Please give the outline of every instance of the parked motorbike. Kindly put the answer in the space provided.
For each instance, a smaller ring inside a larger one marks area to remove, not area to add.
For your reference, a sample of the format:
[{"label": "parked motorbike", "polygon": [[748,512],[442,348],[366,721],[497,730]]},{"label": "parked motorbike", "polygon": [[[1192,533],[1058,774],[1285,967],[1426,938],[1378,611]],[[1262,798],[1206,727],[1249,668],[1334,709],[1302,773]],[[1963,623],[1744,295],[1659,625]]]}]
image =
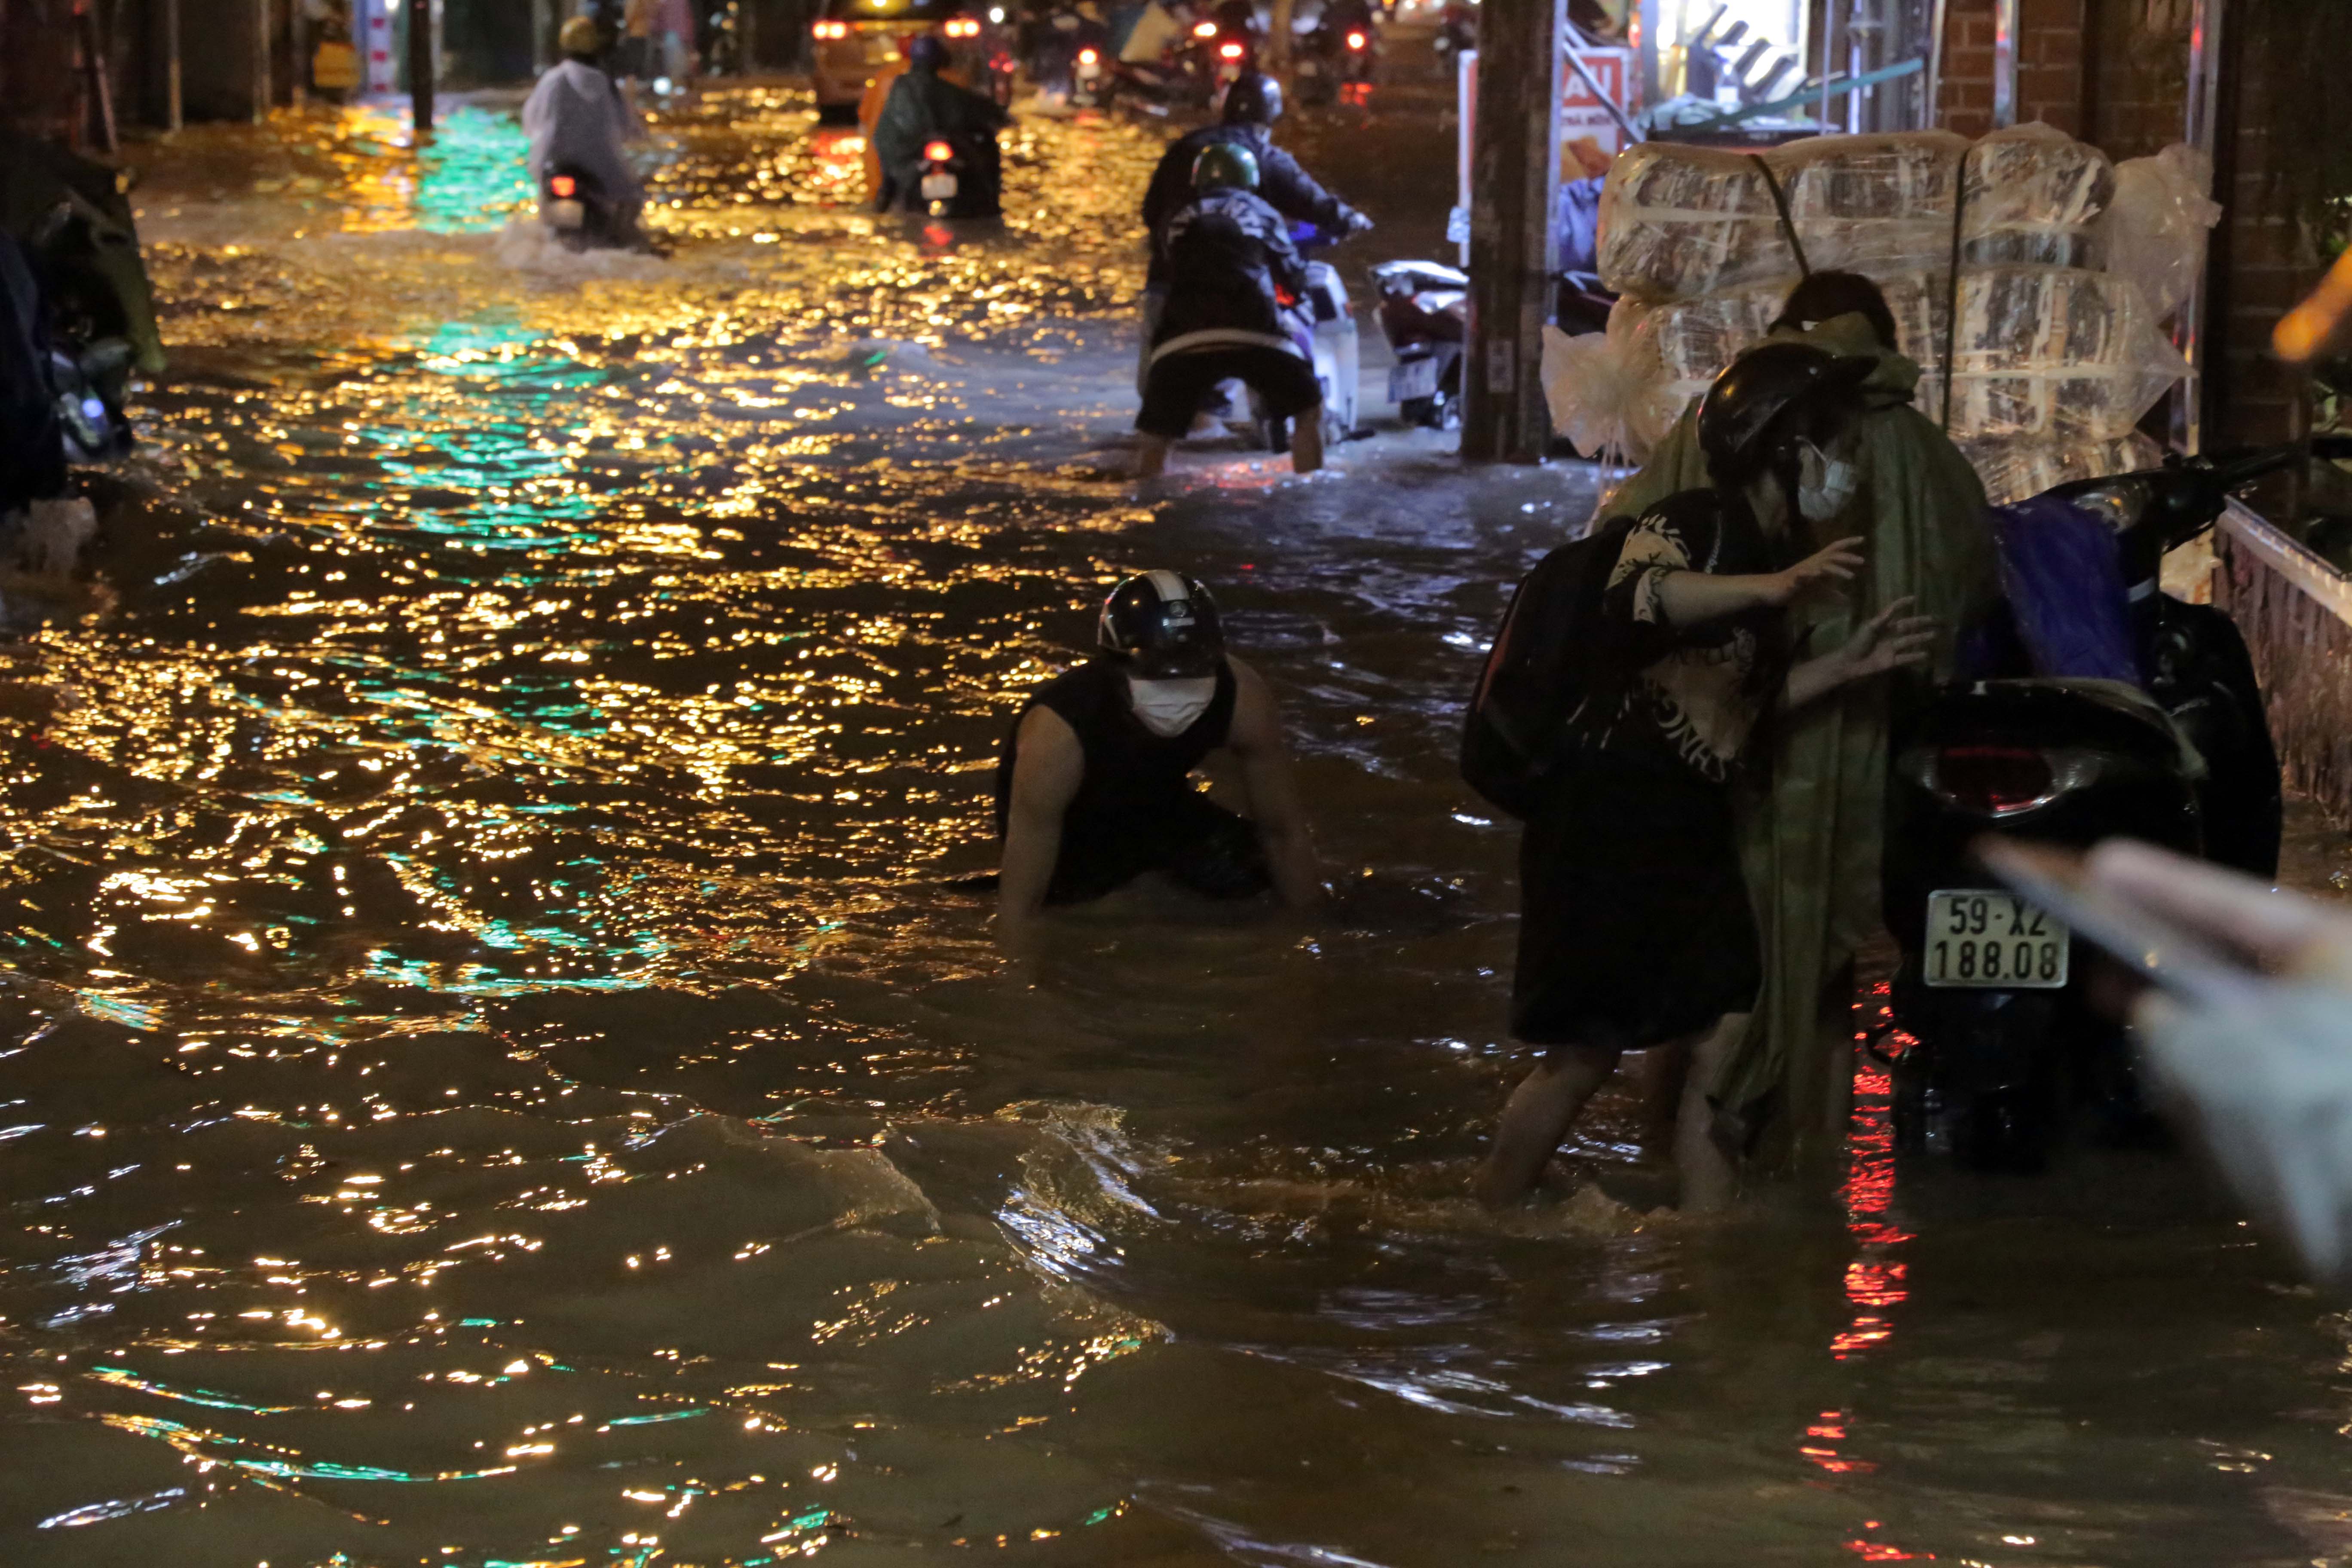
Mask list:
[{"label": "parked motorbike", "polygon": [[1402,260],[1377,265],[1371,271],[1379,297],[1376,317],[1394,360],[1390,373],[1389,395],[1407,422],[1436,429],[1458,428],[1460,423],[1461,363],[1466,331],[1468,275],[1461,269],[1433,261]]},{"label": "parked motorbike", "polygon": [[636,234],[617,205],[611,200],[594,176],[575,164],[558,164],[548,169],[542,181],[539,208],[541,218],[565,248],[578,253],[595,248],[628,248],[636,242]]},{"label": "parked motorbike", "polygon": [[1893,1060],[1895,1131],[1898,1150],[1949,1153],[1973,1170],[2032,1172],[2078,1122],[2117,1141],[2150,1131],[2121,1032],[2087,1003],[2090,972],[2105,961],[2053,918],[2001,888],[1972,860],[1970,845],[1986,832],[2081,847],[2125,834],[2265,877],[2275,875],[2280,838],[2279,770],[2245,644],[2226,613],[2173,599],[2156,586],[2163,553],[2210,530],[2232,492],[2302,458],[2302,447],[2278,447],[2218,459],[2174,459],[2159,469],[2069,484],[2050,492],[2108,525],[2118,544],[2128,606],[2116,606],[2139,680],[2042,678],[2021,672],[2016,649],[1985,679],[1961,680],[1937,690],[1894,740],[1883,868],[1884,912],[1902,954],[1892,994],[1893,1026],[1916,1041]]},{"label": "parked motorbike", "polygon": [[[1401,260],[1376,266],[1371,273],[1380,294],[1378,321],[1394,360],[1390,374],[1390,398],[1406,422],[1441,430],[1458,427],[1461,418],[1461,363],[1466,329],[1468,275],[1459,268],[1432,260]],[[1570,335],[1603,331],[1615,299],[1591,273],[1564,273],[1559,276],[1555,311],[1556,323]]]}]

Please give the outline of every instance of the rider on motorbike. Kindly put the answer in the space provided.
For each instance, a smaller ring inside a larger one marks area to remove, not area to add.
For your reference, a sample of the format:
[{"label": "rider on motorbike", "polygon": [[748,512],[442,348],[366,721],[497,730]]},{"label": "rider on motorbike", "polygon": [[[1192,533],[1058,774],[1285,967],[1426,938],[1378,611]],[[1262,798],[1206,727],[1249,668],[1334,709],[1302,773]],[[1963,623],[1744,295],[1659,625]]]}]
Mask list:
[{"label": "rider on motorbike", "polygon": [[1283,112],[1283,92],[1276,79],[1253,71],[1234,81],[1226,95],[1221,123],[1194,130],[1171,145],[1156,166],[1143,199],[1142,216],[1152,243],[1144,302],[1146,349],[1156,331],[1169,287],[1169,263],[1163,237],[1170,220],[1193,200],[1194,169],[1202,153],[1211,146],[1226,145],[1248,152],[1256,168],[1255,195],[1284,218],[1335,233],[1359,234],[1373,227],[1371,219],[1325,190],[1291,155],[1273,143],[1272,128]]},{"label": "rider on motorbike", "polygon": [[1227,91],[1221,123],[1194,130],[1171,145],[1154,170],[1142,203],[1142,219],[1155,241],[1149,282],[1165,287],[1165,256],[1157,242],[1171,217],[1192,200],[1193,169],[1202,151],[1213,144],[1234,145],[1249,152],[1258,171],[1257,195],[1286,219],[1312,223],[1321,229],[1356,233],[1370,229],[1371,220],[1320,186],[1290,154],[1275,145],[1271,129],[1283,113],[1283,92],[1275,79],[1254,71],[1238,79]]},{"label": "rider on motorbike", "polygon": [[908,69],[893,82],[873,134],[882,173],[876,210],[887,211],[899,201],[919,202],[927,144],[935,139],[948,141],[965,163],[963,200],[958,208],[968,216],[993,216],[1000,210],[1001,170],[996,134],[1008,121],[1004,110],[991,99],[945,79],[940,74],[951,62],[946,44],[935,35],[926,34],[915,38],[907,52]]},{"label": "rider on motorbike", "polygon": [[645,194],[642,183],[625,153],[625,142],[644,137],[644,128],[611,78],[596,63],[604,41],[594,20],[579,15],[565,22],[559,37],[564,58],[541,77],[521,110],[521,123],[530,140],[529,167],[535,186],[543,190],[550,173],[565,168],[577,170],[593,182],[600,196],[612,208],[614,230],[622,237],[637,237]]}]

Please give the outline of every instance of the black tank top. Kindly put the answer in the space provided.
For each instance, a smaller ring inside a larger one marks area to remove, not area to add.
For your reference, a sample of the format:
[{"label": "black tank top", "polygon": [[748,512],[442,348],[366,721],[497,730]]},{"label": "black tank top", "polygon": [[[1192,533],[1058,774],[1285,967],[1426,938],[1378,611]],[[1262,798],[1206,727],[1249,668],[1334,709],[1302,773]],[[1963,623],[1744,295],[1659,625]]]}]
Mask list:
[{"label": "black tank top", "polygon": [[1120,660],[1097,657],[1048,681],[1029,698],[1003,742],[995,787],[995,819],[999,840],[1003,837],[1009,811],[1020,723],[1032,707],[1047,706],[1071,727],[1084,752],[1083,777],[1064,817],[1063,854],[1073,858],[1139,835],[1148,837],[1171,803],[1196,791],[1188,776],[1208,753],[1227,742],[1235,700],[1235,682],[1229,664],[1220,661],[1213,700],[1200,718],[1176,735],[1162,738],[1134,715],[1127,688],[1127,666]]}]

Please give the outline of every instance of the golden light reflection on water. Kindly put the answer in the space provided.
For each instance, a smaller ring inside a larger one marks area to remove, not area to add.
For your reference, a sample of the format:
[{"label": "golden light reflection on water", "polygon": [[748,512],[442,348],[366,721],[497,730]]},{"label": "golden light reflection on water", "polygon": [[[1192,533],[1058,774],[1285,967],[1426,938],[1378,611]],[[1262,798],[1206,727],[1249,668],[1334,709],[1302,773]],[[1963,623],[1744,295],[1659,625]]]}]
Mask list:
[{"label": "golden light reflection on water", "polygon": [[[146,483],[116,498],[109,606],[34,636],[16,671],[59,695],[54,713],[0,719],[0,918],[16,952],[0,995],[0,1169],[16,1228],[0,1288],[12,1474],[36,1547],[197,1562],[770,1563],[787,1555],[986,1548],[1036,1562],[1458,1562],[1466,1550],[1638,1562],[1661,1539],[1707,1559],[1874,1554],[1906,1506],[1900,1538],[1989,1560],[2028,1511],[1977,1474],[1901,1491],[1888,1458],[2012,1432],[1970,1426],[1919,1291],[1920,1252],[1878,1159],[1858,1169],[1835,1258],[1755,1267],[1601,1202],[1496,1225],[1461,1202],[1461,1175],[1496,1089],[1507,852],[1445,774],[1461,663],[1547,528],[1591,509],[1557,474],[1289,487],[1262,473],[1178,503],[1128,495],[1088,452],[1132,413],[1121,328],[1141,274],[1130,210],[1160,137],[1118,122],[1024,118],[1010,142],[1004,229],[940,239],[859,209],[852,139],[810,126],[804,94],[717,92],[665,125],[653,183],[674,259],[609,276],[508,266],[499,238],[524,199],[512,121],[461,105],[428,149],[373,110],[189,132],[141,186],[180,378],[150,396]],[[1066,662],[1105,581],[1177,547],[1231,591],[1236,626],[1296,702],[1328,848],[1410,911],[1300,936],[1104,913],[1085,963],[1030,988],[988,958],[978,905],[940,883],[987,865],[984,779],[1012,695]],[[2079,1498],[2081,1556],[2181,1535],[2144,1525],[2122,1486]],[[2308,1325],[2215,1253],[2225,1316],[2301,1345]],[[2322,1397],[2231,1342],[2272,1408]],[[1906,1439],[1908,1376],[1937,1413]]]}]

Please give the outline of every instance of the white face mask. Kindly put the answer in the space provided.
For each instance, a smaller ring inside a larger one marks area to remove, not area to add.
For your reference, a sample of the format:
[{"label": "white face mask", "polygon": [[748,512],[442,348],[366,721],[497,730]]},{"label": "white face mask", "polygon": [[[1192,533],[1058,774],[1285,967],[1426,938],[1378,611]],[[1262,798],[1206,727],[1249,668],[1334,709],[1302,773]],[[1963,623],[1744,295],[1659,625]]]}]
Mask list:
[{"label": "white face mask", "polygon": [[1860,476],[1858,466],[1827,455],[1809,441],[1801,445],[1798,509],[1805,519],[1814,522],[1827,522],[1843,512],[1859,489]]},{"label": "white face mask", "polygon": [[1132,710],[1148,729],[1165,739],[1181,733],[1202,717],[1213,699],[1217,682],[1214,676],[1190,679],[1150,679],[1129,676],[1129,683]]}]

